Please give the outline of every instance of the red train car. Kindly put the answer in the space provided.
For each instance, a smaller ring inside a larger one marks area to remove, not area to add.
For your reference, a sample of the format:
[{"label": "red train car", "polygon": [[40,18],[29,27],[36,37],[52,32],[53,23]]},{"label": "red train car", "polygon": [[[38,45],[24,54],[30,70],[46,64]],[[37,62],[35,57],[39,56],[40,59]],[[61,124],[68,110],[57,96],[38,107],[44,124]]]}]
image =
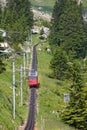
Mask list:
[{"label": "red train car", "polygon": [[29,73],[28,81],[28,85],[31,87],[38,87],[38,76],[37,71],[33,70],[32,69]]}]

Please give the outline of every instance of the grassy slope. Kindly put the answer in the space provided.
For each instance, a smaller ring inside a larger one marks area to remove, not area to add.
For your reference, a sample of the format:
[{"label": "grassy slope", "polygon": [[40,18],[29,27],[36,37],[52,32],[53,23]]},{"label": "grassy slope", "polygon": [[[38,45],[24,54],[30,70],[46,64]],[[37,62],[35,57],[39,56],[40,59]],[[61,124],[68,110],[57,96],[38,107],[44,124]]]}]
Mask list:
[{"label": "grassy slope", "polygon": [[30,1],[31,3],[38,6],[44,6],[53,7],[54,3],[56,0],[52,1],[54,0],[33,0],[35,1],[31,0]]},{"label": "grassy slope", "polygon": [[33,7],[37,9],[38,7],[42,7],[42,11],[48,12],[52,12],[53,7],[56,0],[30,0],[30,2],[31,2]]},{"label": "grassy slope", "polygon": [[68,88],[70,84],[68,80],[67,82],[62,81],[62,82],[55,79],[50,78],[49,75],[51,74],[51,70],[49,68],[49,64],[52,57],[52,56],[45,51],[45,47],[43,45],[42,47],[42,51],[38,51],[38,69],[39,77],[40,87],[38,91],[39,96],[38,101],[39,107],[39,111],[37,115],[38,115],[38,120],[39,124],[38,122],[39,130],[43,124],[45,128],[43,129],[50,130],[61,130],[59,129],[64,130],[64,129],[67,130],[74,130],[74,129],[66,125],[60,121],[59,114],[63,109],[65,105],[63,99],[63,94],[66,93],[67,93],[67,88]]},{"label": "grassy slope", "polygon": [[[12,130],[16,128],[22,123],[25,118],[27,114],[26,103],[25,104],[26,100],[27,92],[27,88],[24,84],[26,83],[23,83],[23,92],[24,90],[23,97],[23,101],[24,103],[22,107],[19,106],[19,92],[20,88],[19,84],[17,85],[16,90],[16,118],[17,119],[13,120],[12,115],[12,109],[13,111],[12,106],[12,62],[10,59],[9,61],[5,61],[6,67],[6,72],[5,72],[1,74],[0,75],[0,128],[4,129],[5,130]],[[19,75],[20,77],[19,72],[15,71],[17,72],[16,75],[16,80],[20,80],[19,77]],[[18,65],[19,67],[19,64],[17,60]]]}]

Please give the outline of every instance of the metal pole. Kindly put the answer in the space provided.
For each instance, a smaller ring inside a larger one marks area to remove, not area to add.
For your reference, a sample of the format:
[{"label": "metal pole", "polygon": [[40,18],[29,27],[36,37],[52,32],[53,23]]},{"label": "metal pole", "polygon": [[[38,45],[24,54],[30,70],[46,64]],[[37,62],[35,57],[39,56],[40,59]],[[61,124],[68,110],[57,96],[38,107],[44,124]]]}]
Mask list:
[{"label": "metal pole", "polygon": [[27,43],[26,41],[26,47],[27,53],[26,54],[27,58],[27,62],[26,63],[28,68],[29,63],[28,65],[29,56],[30,46],[29,48],[30,40],[29,33],[28,31]]},{"label": "metal pole", "polygon": [[13,92],[13,117],[15,120],[15,60],[13,56],[12,63],[12,67],[13,77],[12,75],[13,79],[13,84],[12,88]]},{"label": "metal pole", "polygon": [[29,53],[27,51],[27,68],[29,64],[28,63],[29,57]]},{"label": "metal pole", "polygon": [[20,67],[20,105],[21,107],[23,103],[23,99],[22,86],[22,64]]},{"label": "metal pole", "polygon": [[25,52],[24,55],[24,59],[23,57],[24,61],[24,80],[26,77],[26,66],[25,59],[26,61],[25,56]]}]

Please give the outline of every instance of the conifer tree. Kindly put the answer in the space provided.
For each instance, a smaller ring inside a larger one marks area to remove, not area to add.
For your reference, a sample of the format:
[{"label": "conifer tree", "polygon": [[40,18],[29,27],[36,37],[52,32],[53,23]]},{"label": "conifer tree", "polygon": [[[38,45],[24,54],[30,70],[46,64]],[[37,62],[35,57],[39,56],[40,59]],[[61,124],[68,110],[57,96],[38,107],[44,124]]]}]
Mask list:
[{"label": "conifer tree", "polygon": [[74,58],[85,57],[86,54],[87,42],[86,34],[84,30],[84,26],[81,12],[81,6],[78,6],[76,1],[70,0],[63,0],[59,2],[56,2],[56,5],[54,6],[52,23],[51,32],[49,38],[49,42],[51,46],[53,46],[57,45],[62,47],[67,53],[67,54],[71,55],[72,54]]},{"label": "conifer tree", "polygon": [[62,114],[62,119],[68,124],[80,129],[87,130],[86,127],[87,127],[87,123],[86,119],[87,115],[86,104],[87,99],[85,99],[84,92],[84,87],[82,77],[81,70],[81,66],[77,63],[79,62],[75,62],[71,64],[70,63],[69,70],[71,75],[72,83],[72,84],[69,90],[70,94],[70,101],[68,105]]},{"label": "conifer tree", "polygon": [[31,5],[29,1],[30,0],[24,0],[26,1],[20,0],[8,0],[8,5],[6,9],[6,13],[4,18],[5,20],[5,24],[3,25],[6,25],[4,28],[9,31],[11,31],[9,30],[19,32],[22,34],[20,35],[16,34],[16,33],[11,35],[10,33],[12,39],[14,43],[15,42],[19,42],[17,41],[21,42],[19,41],[23,42],[28,34],[29,31],[33,25],[33,14],[31,10]]},{"label": "conifer tree", "polygon": [[52,68],[53,72],[53,76],[58,79],[64,79],[66,77],[66,73],[68,69],[67,63],[68,61],[68,57],[65,51],[64,51],[60,48],[56,48],[56,50],[54,54],[53,55],[53,59],[51,61],[50,67]]}]

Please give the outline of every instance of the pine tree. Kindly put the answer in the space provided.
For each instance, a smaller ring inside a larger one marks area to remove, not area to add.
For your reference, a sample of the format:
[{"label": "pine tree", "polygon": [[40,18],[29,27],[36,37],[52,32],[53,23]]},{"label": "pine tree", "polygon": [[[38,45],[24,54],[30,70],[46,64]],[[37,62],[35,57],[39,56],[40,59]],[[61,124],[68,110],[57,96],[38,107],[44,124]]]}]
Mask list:
[{"label": "pine tree", "polygon": [[60,46],[66,51],[68,55],[73,55],[74,58],[85,57],[86,54],[87,42],[86,34],[84,30],[84,26],[81,12],[81,7],[77,5],[77,2],[72,0],[63,0],[60,2],[56,2],[56,5],[54,7],[52,23],[51,32],[49,38],[49,42],[51,46],[55,46],[56,45]]},{"label": "pine tree", "polygon": [[87,117],[86,104],[85,102],[87,101],[87,99],[85,100],[84,91],[84,87],[81,73],[81,69],[80,65],[76,62],[75,62],[71,64],[70,65],[69,70],[71,75],[72,83],[72,84],[69,90],[70,94],[70,101],[68,105],[62,114],[62,119],[68,124],[80,129],[87,130],[87,127],[86,129],[87,124],[86,117]]},{"label": "pine tree", "polygon": [[[12,32],[13,31],[12,35],[11,33],[9,34],[11,38],[11,40],[15,43],[19,42],[23,42],[26,38],[26,37],[28,34],[28,33],[33,25],[33,14],[31,10],[31,5],[29,1],[28,0],[22,1],[24,0],[8,0],[8,5],[6,9],[6,12],[4,18],[5,19],[4,22],[4,29],[10,31],[8,32]],[[14,31],[19,32],[20,32],[20,35],[19,35],[15,33],[14,35]]]},{"label": "pine tree", "polygon": [[52,68],[54,77],[58,79],[64,79],[65,78],[67,74],[66,75],[68,68],[68,64],[67,66],[68,61],[68,57],[65,51],[64,51],[60,48],[56,48],[56,50],[54,54],[53,53],[53,57],[51,61],[50,66]]},{"label": "pine tree", "polygon": [[[49,37],[49,43],[51,46],[52,47],[56,45],[59,45],[59,39],[57,35],[59,30],[58,22],[60,17],[62,13],[62,8],[61,3],[60,3],[56,1],[53,11],[52,15],[51,26],[50,31],[51,29]],[[53,48],[52,49],[53,51]]]}]

